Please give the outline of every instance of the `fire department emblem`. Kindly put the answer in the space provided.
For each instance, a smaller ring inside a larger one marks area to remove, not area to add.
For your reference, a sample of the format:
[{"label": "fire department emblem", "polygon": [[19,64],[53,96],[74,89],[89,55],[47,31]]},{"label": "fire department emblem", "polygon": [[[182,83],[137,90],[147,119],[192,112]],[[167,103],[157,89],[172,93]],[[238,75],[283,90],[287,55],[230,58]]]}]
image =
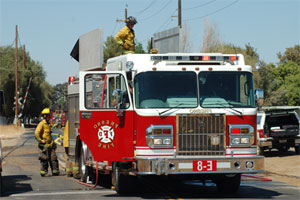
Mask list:
[{"label": "fire department emblem", "polygon": [[103,120],[94,124],[93,127],[95,129],[95,133],[97,133],[97,135],[99,142],[98,147],[100,148],[107,149],[114,148],[115,146],[114,142],[115,136],[115,131],[119,126],[118,124],[113,121],[107,120]]},{"label": "fire department emblem", "polygon": [[107,144],[107,143],[111,143],[113,140],[115,135],[113,127],[106,125],[99,127],[98,134],[98,138],[100,141],[101,142]]}]

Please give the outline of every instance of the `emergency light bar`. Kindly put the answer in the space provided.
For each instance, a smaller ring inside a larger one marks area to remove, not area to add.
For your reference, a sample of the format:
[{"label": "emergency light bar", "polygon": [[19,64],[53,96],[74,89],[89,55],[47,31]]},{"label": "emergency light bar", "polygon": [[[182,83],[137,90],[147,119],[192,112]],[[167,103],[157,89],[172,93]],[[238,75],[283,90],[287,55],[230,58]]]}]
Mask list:
[{"label": "emergency light bar", "polygon": [[156,61],[237,61],[239,60],[239,56],[151,56],[151,60]]}]

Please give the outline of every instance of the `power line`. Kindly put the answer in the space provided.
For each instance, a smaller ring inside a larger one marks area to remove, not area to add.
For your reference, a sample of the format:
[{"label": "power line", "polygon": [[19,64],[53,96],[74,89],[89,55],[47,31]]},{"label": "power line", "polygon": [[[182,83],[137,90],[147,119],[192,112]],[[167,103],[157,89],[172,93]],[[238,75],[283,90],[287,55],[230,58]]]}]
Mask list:
[{"label": "power line", "polygon": [[210,1],[206,3],[193,7],[181,9],[184,10],[189,10],[201,7],[205,6],[212,3],[216,1],[217,0],[214,0]]},{"label": "power line", "polygon": [[185,21],[189,21],[201,19],[214,14],[223,10],[231,6],[239,1],[240,0],[235,0],[235,1],[217,10],[202,16],[188,19],[185,19]]},{"label": "power line", "polygon": [[17,32],[17,36],[18,40],[20,46],[22,46],[22,44],[19,36],[19,32]]},{"label": "power line", "polygon": [[136,17],[141,14],[152,6],[157,0],[153,0],[147,7],[140,11],[136,14]]},{"label": "power line", "polygon": [[177,9],[171,14],[171,17],[166,20],[157,30],[156,32],[160,31],[169,21],[170,24],[170,20],[171,21],[174,14],[176,13]]},{"label": "power line", "polygon": [[115,25],[111,34],[112,35],[113,35],[116,29],[118,22],[116,21]]},{"label": "power line", "polygon": [[159,13],[170,4],[172,0],[169,0],[162,8],[152,15],[143,19],[140,19],[140,21],[149,19],[158,14]]}]

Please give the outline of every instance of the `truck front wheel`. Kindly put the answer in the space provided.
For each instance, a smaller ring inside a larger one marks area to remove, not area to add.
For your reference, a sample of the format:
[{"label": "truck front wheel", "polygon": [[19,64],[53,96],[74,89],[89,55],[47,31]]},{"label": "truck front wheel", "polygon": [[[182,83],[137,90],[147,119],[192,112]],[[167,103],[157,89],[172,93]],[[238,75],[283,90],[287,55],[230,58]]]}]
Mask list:
[{"label": "truck front wheel", "polygon": [[121,195],[125,194],[129,194],[134,192],[136,180],[135,177],[129,175],[125,172],[122,172],[122,170],[118,165],[117,167],[117,163],[115,163],[113,164],[112,181],[112,185],[114,185],[116,192]]},{"label": "truck front wheel", "polygon": [[223,174],[219,177],[217,178],[216,183],[217,187],[219,192],[225,194],[232,194],[237,192],[239,188],[241,179],[241,174]]},{"label": "truck front wheel", "polygon": [[300,146],[299,145],[294,147],[295,149],[296,154],[299,155],[300,153]]}]

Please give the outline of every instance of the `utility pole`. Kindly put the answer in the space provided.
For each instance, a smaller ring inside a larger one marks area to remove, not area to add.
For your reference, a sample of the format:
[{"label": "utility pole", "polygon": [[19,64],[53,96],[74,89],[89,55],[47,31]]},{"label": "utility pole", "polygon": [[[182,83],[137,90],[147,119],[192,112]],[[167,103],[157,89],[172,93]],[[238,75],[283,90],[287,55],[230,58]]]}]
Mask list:
[{"label": "utility pole", "polygon": [[115,21],[120,22],[126,22],[127,16],[127,5],[126,3],[125,14],[125,18],[123,19],[118,19]]},{"label": "utility pole", "polygon": [[181,17],[182,19],[181,12],[181,0],[178,0],[178,24],[179,28],[182,28],[182,20]]},{"label": "utility pole", "polygon": [[23,45],[23,68],[26,69],[26,59],[25,56],[26,58],[25,52],[26,54],[25,49],[25,45]]},{"label": "utility pole", "polygon": [[15,98],[16,96],[15,102],[16,106],[15,107],[15,122],[17,126],[19,125],[18,120],[18,27],[16,24],[15,33]]}]

